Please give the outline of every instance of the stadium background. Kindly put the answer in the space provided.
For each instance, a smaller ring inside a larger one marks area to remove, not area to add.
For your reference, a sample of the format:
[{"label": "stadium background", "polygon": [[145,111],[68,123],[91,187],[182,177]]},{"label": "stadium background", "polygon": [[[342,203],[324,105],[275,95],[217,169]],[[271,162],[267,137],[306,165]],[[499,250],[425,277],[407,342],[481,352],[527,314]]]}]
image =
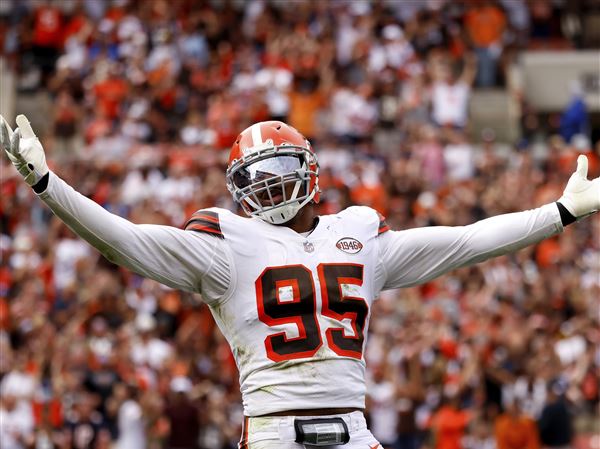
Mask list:
[{"label": "stadium background", "polygon": [[[57,1],[1,0],[0,5],[0,112],[9,119],[26,112],[44,145],[51,167],[74,187],[113,212],[136,222],[182,225],[195,209],[213,206],[234,208],[223,179],[228,147],[238,132],[253,122],[273,118],[287,121],[311,139],[321,161],[322,213],[333,213],[351,204],[366,204],[382,212],[394,229],[431,225],[463,225],[491,215],[531,208],[558,199],[580,151],[589,155],[591,176],[600,175],[598,114],[600,4],[596,1],[538,0],[468,1],[310,1],[72,0]],[[55,219],[2,157],[0,190],[1,256],[0,275],[0,439],[4,448],[234,448],[239,437],[242,414],[236,372],[229,348],[198,299],[173,291],[110,264]],[[420,287],[384,293],[374,307],[367,353],[369,382],[368,414],[374,434],[391,448],[474,448],[600,447],[598,428],[600,253],[600,217],[570,226],[561,236],[509,256],[455,272]]]}]

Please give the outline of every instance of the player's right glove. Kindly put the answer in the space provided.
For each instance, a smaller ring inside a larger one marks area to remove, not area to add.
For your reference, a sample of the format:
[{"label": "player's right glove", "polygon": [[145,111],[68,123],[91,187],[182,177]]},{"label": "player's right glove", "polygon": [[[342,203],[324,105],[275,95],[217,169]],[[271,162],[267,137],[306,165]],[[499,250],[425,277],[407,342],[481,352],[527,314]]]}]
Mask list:
[{"label": "player's right glove", "polygon": [[577,220],[600,210],[600,177],[596,178],[591,181],[587,179],[588,167],[588,158],[584,155],[580,155],[577,160],[577,169],[571,176],[563,193],[562,197],[558,200]]},{"label": "player's right glove", "polygon": [[49,171],[46,161],[43,147],[33,131],[27,118],[22,114],[16,117],[18,128],[13,132],[4,118],[0,115],[0,147],[5,150],[10,160],[17,170],[23,177],[26,183],[33,186],[39,182]]}]

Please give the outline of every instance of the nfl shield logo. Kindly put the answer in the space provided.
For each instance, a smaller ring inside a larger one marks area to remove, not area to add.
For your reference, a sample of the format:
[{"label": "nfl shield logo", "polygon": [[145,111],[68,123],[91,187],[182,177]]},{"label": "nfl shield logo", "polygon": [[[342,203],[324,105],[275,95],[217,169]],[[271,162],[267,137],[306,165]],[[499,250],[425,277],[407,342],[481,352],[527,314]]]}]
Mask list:
[{"label": "nfl shield logo", "polygon": [[311,242],[305,241],[303,244],[305,252],[312,253],[314,250],[314,246]]}]

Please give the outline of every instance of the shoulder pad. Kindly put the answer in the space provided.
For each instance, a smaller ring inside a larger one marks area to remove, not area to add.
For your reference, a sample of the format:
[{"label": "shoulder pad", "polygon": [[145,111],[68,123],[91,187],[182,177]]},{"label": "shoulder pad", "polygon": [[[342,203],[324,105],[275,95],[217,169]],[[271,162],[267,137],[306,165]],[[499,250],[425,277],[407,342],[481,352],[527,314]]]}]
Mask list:
[{"label": "shoulder pad", "polygon": [[350,206],[339,214],[349,215],[354,217],[373,230],[368,232],[375,232],[375,235],[379,235],[391,229],[387,224],[383,215],[370,207],[364,206]]},{"label": "shoulder pad", "polygon": [[224,238],[220,225],[219,214],[213,210],[209,210],[203,209],[204,210],[199,210],[193,214],[191,218],[185,223],[184,229],[186,230],[210,234],[220,238]]}]

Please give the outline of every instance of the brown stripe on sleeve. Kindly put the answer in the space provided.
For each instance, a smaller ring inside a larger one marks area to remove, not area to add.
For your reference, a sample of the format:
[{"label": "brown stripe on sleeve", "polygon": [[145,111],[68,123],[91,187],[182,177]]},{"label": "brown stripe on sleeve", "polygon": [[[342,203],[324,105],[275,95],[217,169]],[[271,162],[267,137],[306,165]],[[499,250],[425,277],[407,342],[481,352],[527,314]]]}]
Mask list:
[{"label": "brown stripe on sleeve", "polygon": [[204,232],[224,238],[220,226],[218,214],[216,212],[200,210],[193,214],[191,218],[186,222],[184,229],[199,232]]}]

